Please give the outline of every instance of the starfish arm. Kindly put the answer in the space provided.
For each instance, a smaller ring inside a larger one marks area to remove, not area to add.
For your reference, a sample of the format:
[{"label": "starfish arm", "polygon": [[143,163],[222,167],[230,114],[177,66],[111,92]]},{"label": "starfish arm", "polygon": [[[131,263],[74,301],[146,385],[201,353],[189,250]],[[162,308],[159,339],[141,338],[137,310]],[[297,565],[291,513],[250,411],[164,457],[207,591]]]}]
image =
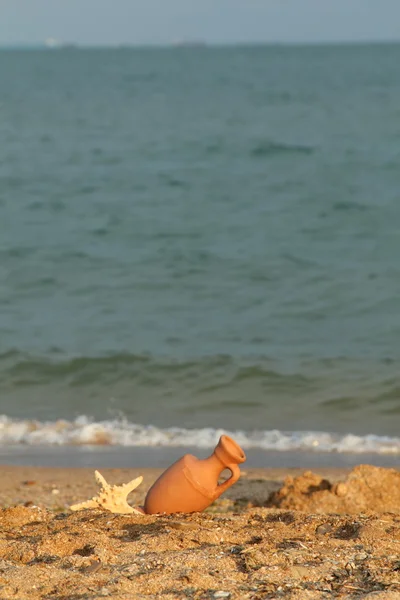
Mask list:
[{"label": "starfish arm", "polygon": [[98,508],[98,503],[93,499],[87,501],[70,506],[71,511],[78,511],[78,510],[94,508]]},{"label": "starfish arm", "polygon": [[110,487],[106,480],[105,479],[101,474],[100,472],[96,470],[95,473],[95,478],[98,484],[105,490],[109,488]]},{"label": "starfish arm", "polygon": [[132,507],[132,510],[134,514],[137,514],[143,516],[144,512],[142,510],[138,510],[138,509]]},{"label": "starfish arm", "polygon": [[143,476],[140,476],[135,479],[121,486],[125,493],[126,490],[126,495],[127,495],[141,484],[143,480]]}]

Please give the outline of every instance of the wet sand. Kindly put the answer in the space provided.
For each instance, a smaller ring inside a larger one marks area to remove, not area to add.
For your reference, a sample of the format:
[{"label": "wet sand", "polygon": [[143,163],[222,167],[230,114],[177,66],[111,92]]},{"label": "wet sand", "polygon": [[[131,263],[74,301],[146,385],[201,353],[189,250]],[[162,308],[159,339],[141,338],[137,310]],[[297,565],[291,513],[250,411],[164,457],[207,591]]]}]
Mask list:
[{"label": "wet sand", "polygon": [[[81,469],[2,466],[0,472],[0,600],[25,599],[77,600],[111,597],[115,599],[147,598],[180,599],[248,599],[289,598],[295,600],[329,598],[366,598],[375,600],[400,598],[400,473],[391,469],[363,468],[353,471],[338,469],[316,469],[304,476],[304,469],[243,469],[242,479],[205,512],[200,514],[163,516],[118,515],[98,510],[70,512],[70,505],[90,498],[98,492],[93,469]],[[132,506],[141,504],[148,488],[161,471],[157,469],[101,469],[109,484],[123,484],[142,474],[145,481],[128,497]]]}]

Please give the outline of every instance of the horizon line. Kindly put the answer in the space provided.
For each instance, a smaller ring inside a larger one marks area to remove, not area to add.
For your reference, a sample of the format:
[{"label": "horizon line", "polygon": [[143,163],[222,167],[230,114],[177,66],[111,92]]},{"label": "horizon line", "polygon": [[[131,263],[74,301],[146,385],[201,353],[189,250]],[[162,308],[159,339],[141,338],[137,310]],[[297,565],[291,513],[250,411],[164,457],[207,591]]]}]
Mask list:
[{"label": "horizon line", "polygon": [[395,45],[400,44],[400,38],[398,39],[384,39],[336,40],[315,40],[307,41],[303,40],[283,41],[276,40],[272,41],[263,41],[259,40],[251,41],[210,41],[199,39],[185,39],[168,42],[147,42],[137,43],[133,42],[99,43],[94,43],[67,41],[59,41],[54,46],[46,45],[46,41],[16,42],[0,43],[0,50],[7,50],[31,49],[44,50],[87,49],[162,49],[219,48],[273,46],[297,47],[320,46],[351,46],[374,45]]}]

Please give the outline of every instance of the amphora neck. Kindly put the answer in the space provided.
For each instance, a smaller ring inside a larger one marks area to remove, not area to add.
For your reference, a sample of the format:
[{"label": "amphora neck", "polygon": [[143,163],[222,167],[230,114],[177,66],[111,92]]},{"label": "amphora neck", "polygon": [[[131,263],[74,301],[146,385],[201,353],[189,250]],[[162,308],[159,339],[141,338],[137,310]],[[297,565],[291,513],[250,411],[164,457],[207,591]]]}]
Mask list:
[{"label": "amphora neck", "polygon": [[244,452],[241,448],[233,439],[226,435],[222,435],[216,447],[212,456],[216,457],[224,467],[228,467],[233,464],[240,464],[246,461],[246,456]]}]

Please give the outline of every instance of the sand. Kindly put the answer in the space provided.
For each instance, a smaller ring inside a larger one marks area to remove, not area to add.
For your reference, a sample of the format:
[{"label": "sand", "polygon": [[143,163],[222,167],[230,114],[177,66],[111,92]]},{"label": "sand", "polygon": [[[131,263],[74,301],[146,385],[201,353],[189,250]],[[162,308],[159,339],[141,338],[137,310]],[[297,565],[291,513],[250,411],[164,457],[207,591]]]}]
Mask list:
[{"label": "sand", "polygon": [[[202,514],[161,516],[118,515],[98,510],[71,512],[68,505],[90,498],[98,492],[93,470],[14,467],[0,467],[0,600],[25,599],[74,600],[103,598],[124,599],[253,599],[286,598],[296,600],[332,598],[400,599],[400,472],[374,467],[358,467],[351,472],[329,469],[305,473],[301,470],[244,469],[242,479],[209,509]],[[133,506],[142,503],[146,491],[160,471],[103,469],[102,473],[111,484],[122,484],[143,473],[145,482],[128,497]]]}]

